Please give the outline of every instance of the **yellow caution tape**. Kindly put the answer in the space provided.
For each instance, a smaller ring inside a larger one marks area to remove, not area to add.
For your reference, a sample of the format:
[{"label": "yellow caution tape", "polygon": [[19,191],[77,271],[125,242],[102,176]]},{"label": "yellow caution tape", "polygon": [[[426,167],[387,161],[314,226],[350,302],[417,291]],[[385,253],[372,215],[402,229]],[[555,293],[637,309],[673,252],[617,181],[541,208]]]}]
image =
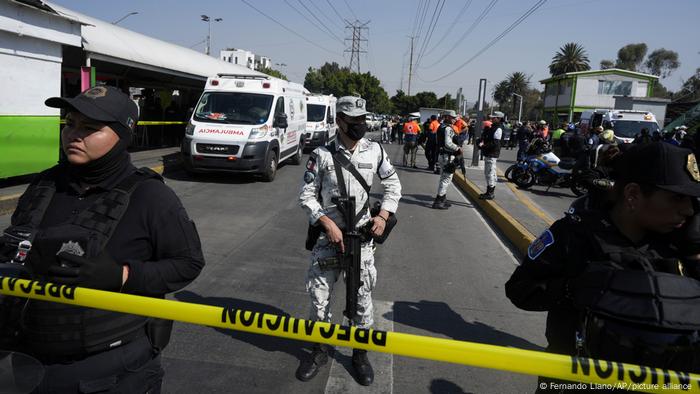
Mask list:
[{"label": "yellow caution tape", "polygon": [[554,354],[543,352],[401,333],[359,328],[244,310],[138,296],[0,276],[0,294],[9,295],[133,314],[292,339],[363,349],[412,357],[467,365],[572,381],[571,383],[550,383],[546,386],[553,389],[613,388],[654,393],[700,393],[700,375],[629,364]]}]

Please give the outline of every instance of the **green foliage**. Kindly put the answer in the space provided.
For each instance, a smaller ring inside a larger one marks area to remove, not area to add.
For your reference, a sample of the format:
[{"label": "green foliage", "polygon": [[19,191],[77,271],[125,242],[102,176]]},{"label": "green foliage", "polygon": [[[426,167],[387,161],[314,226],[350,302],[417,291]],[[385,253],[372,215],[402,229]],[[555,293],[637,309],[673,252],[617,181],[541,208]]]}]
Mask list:
[{"label": "green foliage", "polygon": [[600,64],[600,68],[603,70],[613,68],[615,67],[615,62],[611,60],[607,59],[603,59],[605,60],[601,60]]},{"label": "green foliage", "polygon": [[615,67],[618,68],[631,71],[638,71],[640,66],[646,55],[648,49],[646,43],[639,43],[635,44],[628,44],[618,50],[617,59]]},{"label": "green foliage", "polygon": [[449,93],[439,98],[438,98],[434,92],[420,92],[413,96],[407,96],[403,90],[398,90],[396,94],[390,99],[395,112],[401,115],[406,115],[412,112],[417,112],[421,107],[436,108],[456,109],[457,104],[456,99],[453,99]]},{"label": "green foliage", "polygon": [[672,98],[673,94],[673,92],[669,91],[666,87],[662,85],[660,81],[659,81],[655,83],[654,84],[651,96],[653,97],[666,98]]},{"label": "green foliage", "polygon": [[258,71],[276,78],[279,78],[288,81],[288,80],[287,76],[282,73],[278,70],[277,70],[270,68],[262,68]]},{"label": "green foliage", "polygon": [[667,77],[680,66],[679,56],[677,52],[663,48],[661,48],[653,51],[648,57],[644,65],[647,71],[652,74],[663,78]]},{"label": "green foliage", "polygon": [[695,74],[683,83],[681,90],[675,93],[673,97],[674,101],[684,101],[684,102],[697,100],[700,99],[700,68],[697,68]]},{"label": "green foliage", "polygon": [[332,94],[337,97],[352,95],[359,95],[367,101],[367,110],[371,112],[382,113],[387,113],[391,112],[391,103],[386,92],[380,85],[380,81],[370,73],[355,73],[335,62],[331,63],[326,63],[318,69],[310,67],[305,77],[304,86],[310,91],[315,93]]},{"label": "green foliage", "polygon": [[517,119],[520,103],[520,99],[512,95],[516,93],[523,96],[523,104],[522,119],[537,119],[543,105],[541,94],[540,90],[529,88],[531,77],[522,72],[513,72],[503,80],[496,84],[493,94],[494,101],[498,103],[500,110],[507,114],[510,119]]},{"label": "green foliage", "polygon": [[570,42],[561,47],[552,59],[552,62],[549,67],[549,70],[552,76],[554,76],[570,72],[585,71],[590,69],[589,61],[585,49],[579,44],[572,42]]}]

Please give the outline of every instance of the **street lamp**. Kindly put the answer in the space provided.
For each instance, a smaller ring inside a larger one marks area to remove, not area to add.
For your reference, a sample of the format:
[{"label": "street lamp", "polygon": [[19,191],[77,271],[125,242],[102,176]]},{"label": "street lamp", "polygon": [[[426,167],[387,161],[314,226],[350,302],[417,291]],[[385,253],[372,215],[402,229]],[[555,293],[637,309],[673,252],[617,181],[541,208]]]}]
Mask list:
[{"label": "street lamp", "polygon": [[115,25],[122,21],[128,17],[132,15],[135,15],[139,13],[137,12],[131,12],[129,13],[117,20],[111,23]]},{"label": "street lamp", "polygon": [[519,106],[518,119],[519,123],[521,121],[521,117],[523,101],[523,96],[520,95],[516,93],[512,93],[513,96],[517,96],[520,100]]},{"label": "street lamp", "polygon": [[[208,24],[208,28],[207,43],[205,52],[207,56],[208,55],[210,54],[211,34],[211,20],[212,20],[209,16],[205,15],[201,15],[201,20],[207,22]],[[215,18],[213,19],[215,22],[219,22],[223,20],[222,18]]]}]

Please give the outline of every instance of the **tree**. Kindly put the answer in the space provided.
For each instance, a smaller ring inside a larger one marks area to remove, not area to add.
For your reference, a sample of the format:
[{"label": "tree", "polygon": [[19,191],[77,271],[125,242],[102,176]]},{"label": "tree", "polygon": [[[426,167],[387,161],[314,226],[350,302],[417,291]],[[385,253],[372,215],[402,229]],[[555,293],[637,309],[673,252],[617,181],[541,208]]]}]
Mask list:
[{"label": "tree", "polygon": [[278,70],[277,70],[270,68],[262,68],[258,71],[276,78],[279,78],[288,81],[288,77]]},{"label": "tree", "polygon": [[367,110],[372,112],[383,113],[387,113],[391,112],[391,104],[387,93],[381,86],[380,81],[370,73],[357,73],[351,72],[347,67],[341,67],[337,62],[326,63],[318,69],[309,68],[305,77],[304,86],[311,92],[326,94],[332,94],[338,97],[350,95],[359,95],[365,99],[367,103]]},{"label": "tree", "polygon": [[615,67],[615,62],[614,62],[611,60],[607,59],[603,59],[600,63],[600,68],[603,70],[613,68]]},{"label": "tree", "polygon": [[552,59],[552,62],[549,67],[549,70],[552,76],[554,76],[570,72],[585,71],[590,69],[589,61],[585,49],[580,45],[574,42],[570,42],[561,47]]},{"label": "tree", "polygon": [[644,65],[647,71],[652,74],[663,78],[667,77],[680,66],[679,57],[677,52],[663,48],[661,48],[653,51],[648,57]]},{"label": "tree", "polygon": [[493,99],[498,103],[500,107],[504,107],[509,101],[512,95],[507,80],[502,80],[495,85],[493,93]]},{"label": "tree", "polygon": [[631,71],[638,71],[639,67],[642,63],[647,52],[647,45],[644,43],[639,43],[635,44],[630,44],[626,45],[618,50],[617,59],[615,67],[618,68]]},{"label": "tree", "polygon": [[408,113],[417,111],[419,107],[418,101],[415,96],[407,96],[403,90],[398,90],[396,94],[390,99],[395,112],[402,115],[407,115]]},{"label": "tree", "polygon": [[[441,106],[435,93],[433,92],[423,91],[425,92],[420,92],[415,95],[416,104],[420,109],[420,107],[435,108]],[[411,111],[414,112],[416,111]]]},{"label": "tree", "polygon": [[529,86],[531,77],[522,72],[513,72],[506,77],[506,80],[511,93],[515,93],[522,94]]},{"label": "tree", "polygon": [[669,91],[666,87],[662,85],[660,81],[657,81],[653,86],[652,97],[669,98],[669,99],[673,97],[673,92]]},{"label": "tree", "polygon": [[681,90],[675,93],[673,97],[674,101],[691,101],[695,100],[700,99],[700,68],[697,68],[695,74],[683,83]]}]

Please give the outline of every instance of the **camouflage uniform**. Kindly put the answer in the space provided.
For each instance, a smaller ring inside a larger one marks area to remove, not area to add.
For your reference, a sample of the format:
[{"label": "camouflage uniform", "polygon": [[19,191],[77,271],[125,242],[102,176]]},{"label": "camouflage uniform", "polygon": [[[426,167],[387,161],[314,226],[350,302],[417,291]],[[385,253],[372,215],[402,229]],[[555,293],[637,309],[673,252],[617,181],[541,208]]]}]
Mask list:
[{"label": "camouflage uniform", "polygon": [[[320,147],[312,152],[306,166],[306,170],[299,198],[300,205],[309,215],[310,223],[315,223],[324,215],[333,220],[342,231],[345,221],[331,198],[340,196],[332,154],[327,147]],[[347,157],[366,181],[371,186],[375,172],[379,177],[384,188],[384,195],[381,206],[385,210],[392,213],[396,211],[401,194],[401,187],[399,179],[386,153],[379,143],[362,138],[358,142],[354,152],[349,151],[340,143],[331,145]],[[339,269],[321,269],[318,262],[337,254],[336,246],[330,243],[323,232],[311,252],[311,263],[307,276],[306,288],[311,298],[310,320],[331,322],[330,301],[334,285],[343,272]],[[361,328],[369,328],[373,322],[373,311],[371,293],[376,283],[377,274],[374,266],[373,245],[371,241],[362,244],[361,255],[362,264],[361,277],[363,284],[359,291],[357,313],[353,320],[355,325]],[[361,185],[350,172],[342,168],[348,196],[355,196],[357,213],[363,209],[365,202],[369,197]],[[368,209],[359,220],[357,225],[358,229],[372,219]]]},{"label": "camouflage uniform", "polygon": [[441,174],[437,194],[439,196],[445,196],[449,186],[452,181],[454,170],[453,166],[451,164],[455,157],[454,154],[460,147],[453,142],[453,138],[457,135],[449,124],[444,128],[445,138],[445,142],[444,153],[441,155],[442,159]]}]

